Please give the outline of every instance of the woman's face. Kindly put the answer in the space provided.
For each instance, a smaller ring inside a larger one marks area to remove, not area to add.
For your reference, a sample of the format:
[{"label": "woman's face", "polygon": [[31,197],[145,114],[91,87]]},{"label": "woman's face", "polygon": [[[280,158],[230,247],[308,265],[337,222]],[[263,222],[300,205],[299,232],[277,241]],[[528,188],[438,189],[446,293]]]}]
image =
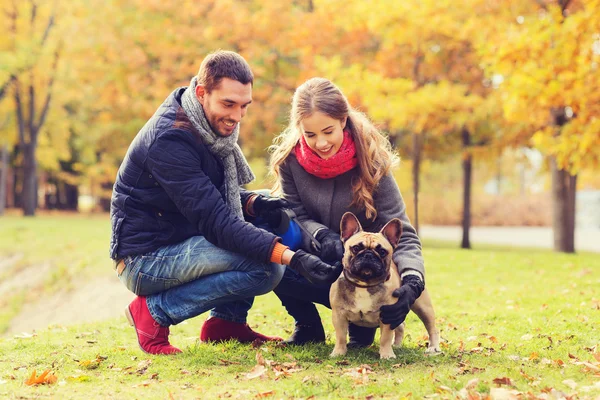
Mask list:
[{"label": "woman's face", "polygon": [[341,121],[333,118],[323,113],[317,111],[310,116],[300,121],[300,129],[309,147],[318,155],[323,159],[328,159],[338,152],[343,142],[344,137],[343,130],[346,124],[346,118]]}]

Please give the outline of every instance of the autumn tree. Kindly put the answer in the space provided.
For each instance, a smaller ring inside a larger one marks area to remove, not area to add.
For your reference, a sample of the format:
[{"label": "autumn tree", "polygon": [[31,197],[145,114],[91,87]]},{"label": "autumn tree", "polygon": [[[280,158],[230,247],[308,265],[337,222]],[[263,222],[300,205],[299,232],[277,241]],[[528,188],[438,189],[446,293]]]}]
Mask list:
[{"label": "autumn tree", "polygon": [[420,168],[423,158],[438,159],[462,153],[464,161],[464,176],[463,247],[470,247],[468,236],[470,217],[472,166],[472,148],[488,144],[495,133],[491,128],[488,96],[492,87],[485,79],[472,38],[480,28],[472,16],[482,2],[471,1],[470,7],[457,8],[453,2],[363,2],[344,3],[345,13],[339,15],[333,11],[342,6],[342,2],[334,0],[324,1],[314,6],[328,9],[333,24],[337,24],[339,31],[335,55],[327,54],[317,59],[318,69],[333,77],[344,89],[351,101],[367,110],[370,117],[379,122],[389,131],[392,142],[399,142],[399,136],[411,135],[411,147],[414,213],[413,223],[418,229],[419,223],[418,215],[420,184]]},{"label": "autumn tree", "polygon": [[596,0],[583,1],[571,0],[544,0],[546,1],[508,2],[495,12],[497,21],[505,22],[480,46],[486,55],[488,73],[502,76],[504,81],[499,87],[503,94],[504,113],[507,120],[520,127],[517,131],[522,134],[514,138],[521,143],[533,145],[547,155],[552,177],[554,246],[557,251],[574,252],[575,204],[577,174],[582,168],[597,166],[600,158],[600,93],[597,89],[600,73],[600,2]]},{"label": "autumn tree", "polygon": [[4,27],[11,41],[11,47],[18,56],[24,58],[28,68],[13,75],[10,89],[14,104],[16,129],[18,134],[18,148],[21,159],[22,176],[21,187],[21,199],[24,215],[34,215],[37,202],[37,173],[38,165],[36,154],[40,132],[46,121],[51,106],[52,94],[60,53],[61,41],[53,35],[57,21],[57,3],[41,3],[31,0],[26,2],[13,1],[12,4],[6,4],[3,11],[7,17],[7,26]]}]

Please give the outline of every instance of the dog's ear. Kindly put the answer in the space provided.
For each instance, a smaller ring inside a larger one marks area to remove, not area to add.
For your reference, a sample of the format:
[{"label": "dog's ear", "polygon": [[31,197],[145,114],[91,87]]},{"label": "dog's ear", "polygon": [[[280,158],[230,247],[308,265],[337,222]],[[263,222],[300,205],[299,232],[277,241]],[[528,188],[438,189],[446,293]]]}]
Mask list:
[{"label": "dog's ear", "polygon": [[397,218],[393,218],[382,228],[380,232],[384,235],[394,248],[398,245],[402,232],[402,225],[401,221]]},{"label": "dog's ear", "polygon": [[352,236],[358,232],[362,231],[362,227],[356,216],[350,212],[346,212],[342,217],[340,225],[340,230],[343,243]]}]

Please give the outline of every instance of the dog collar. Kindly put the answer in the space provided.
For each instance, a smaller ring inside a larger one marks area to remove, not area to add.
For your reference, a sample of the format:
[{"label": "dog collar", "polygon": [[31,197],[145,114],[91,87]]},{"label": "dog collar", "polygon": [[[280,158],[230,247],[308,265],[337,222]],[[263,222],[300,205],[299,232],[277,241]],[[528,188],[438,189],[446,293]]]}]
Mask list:
[{"label": "dog collar", "polygon": [[347,271],[345,268],[343,271],[344,278],[349,282],[355,286],[361,288],[367,288],[379,285],[380,284],[389,280],[392,274],[388,274],[385,280],[383,281],[365,285],[365,284],[360,283],[354,278],[348,275]]}]

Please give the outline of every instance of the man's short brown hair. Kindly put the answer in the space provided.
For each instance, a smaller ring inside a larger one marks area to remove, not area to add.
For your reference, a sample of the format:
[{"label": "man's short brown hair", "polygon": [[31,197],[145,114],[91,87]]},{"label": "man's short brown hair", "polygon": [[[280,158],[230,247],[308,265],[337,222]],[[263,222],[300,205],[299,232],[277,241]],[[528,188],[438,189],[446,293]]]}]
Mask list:
[{"label": "man's short brown hair", "polygon": [[218,50],[206,56],[201,65],[197,76],[198,84],[204,86],[205,90],[209,93],[218,86],[223,78],[228,78],[239,82],[243,84],[253,84],[253,74],[249,65],[243,57],[232,51]]}]

